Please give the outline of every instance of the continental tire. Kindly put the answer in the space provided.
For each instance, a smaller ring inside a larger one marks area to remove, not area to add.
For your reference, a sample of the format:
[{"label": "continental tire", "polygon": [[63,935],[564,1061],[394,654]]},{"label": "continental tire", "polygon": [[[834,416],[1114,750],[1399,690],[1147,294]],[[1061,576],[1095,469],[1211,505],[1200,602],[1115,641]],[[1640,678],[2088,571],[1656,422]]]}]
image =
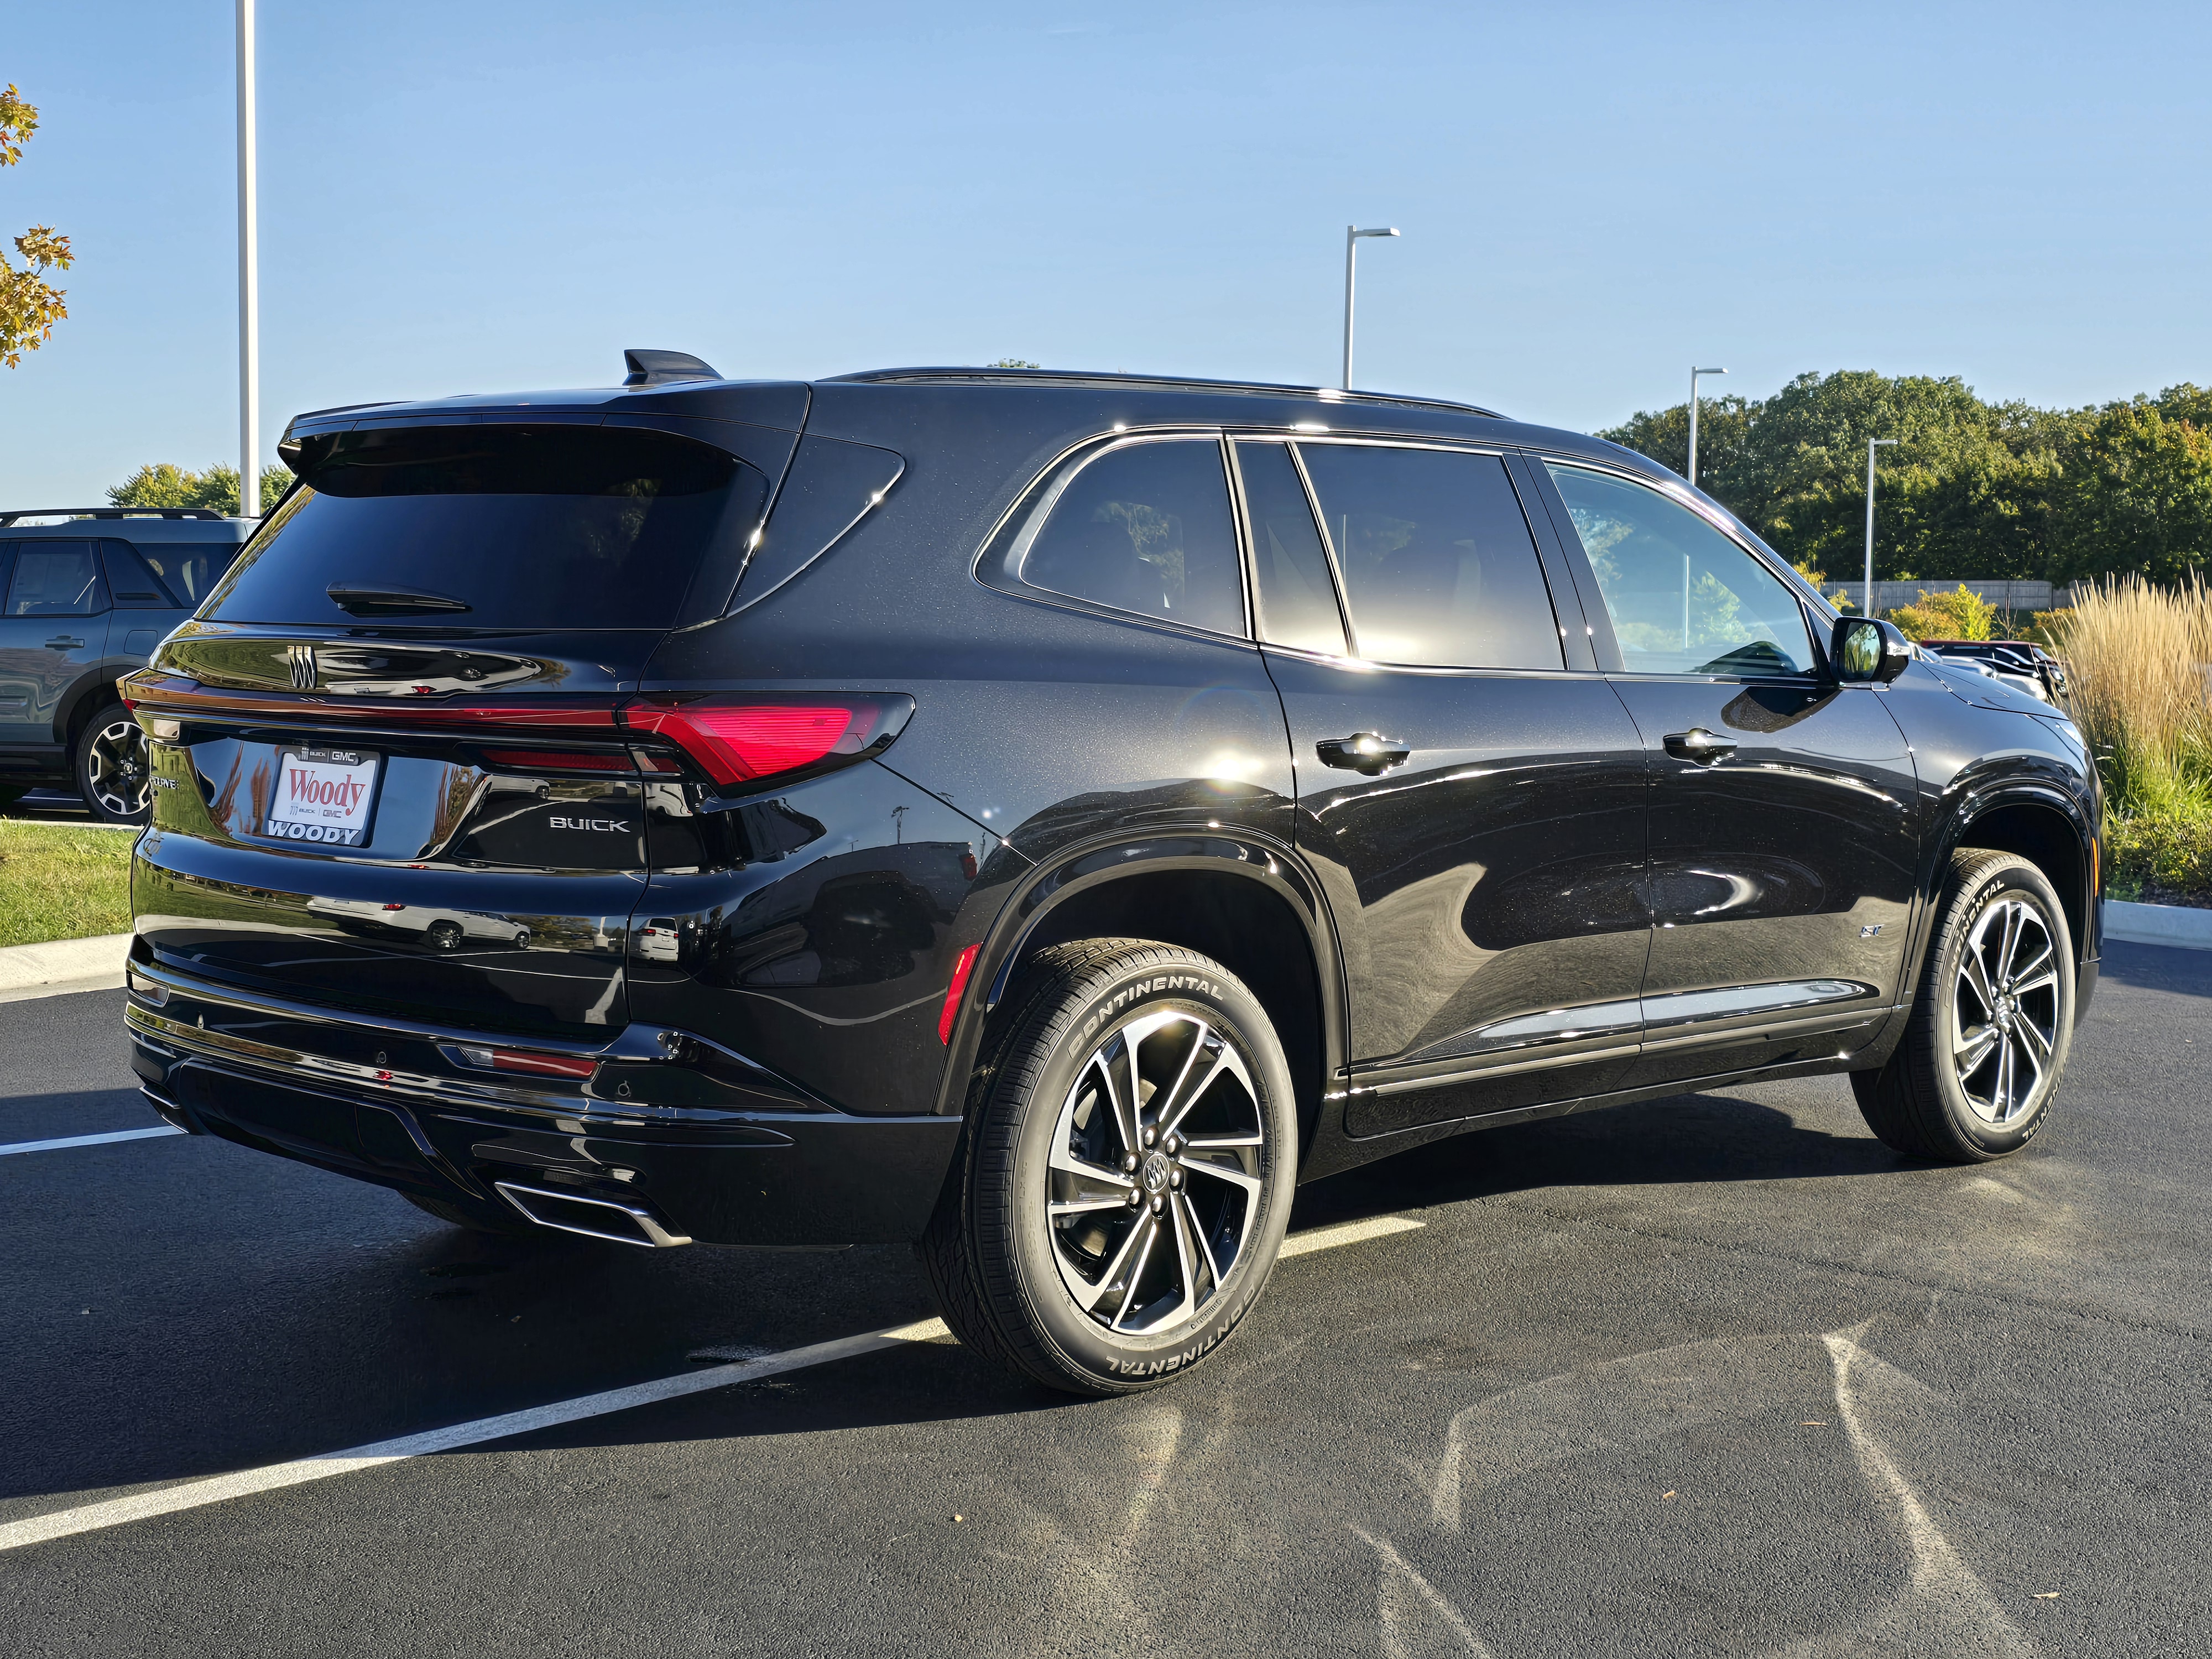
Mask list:
[{"label": "continental tire", "polygon": [[2022,857],[1994,850],[1963,849],[1955,854],[1940,899],[1937,921],[1904,1037],[1888,1063],[1879,1072],[1854,1073],[1851,1081],[1863,1115],[1877,1136],[1901,1153],[1947,1162],[1983,1162],[2017,1151],[2046,1122],[2070,1048],[2075,985],[2073,944],[2063,907],[2044,872]]},{"label": "continental tire", "polygon": [[1054,1389],[1098,1396],[1154,1387],[1208,1356],[1236,1328],[1266,1285],[1289,1218],[1297,1152],[1293,1089],[1280,1045],[1257,999],[1221,965],[1189,950],[1144,941],[1096,940],[1054,947],[1032,962],[995,1031],[972,1086],[963,1159],[923,1242],[922,1255],[949,1324],[966,1345]]}]

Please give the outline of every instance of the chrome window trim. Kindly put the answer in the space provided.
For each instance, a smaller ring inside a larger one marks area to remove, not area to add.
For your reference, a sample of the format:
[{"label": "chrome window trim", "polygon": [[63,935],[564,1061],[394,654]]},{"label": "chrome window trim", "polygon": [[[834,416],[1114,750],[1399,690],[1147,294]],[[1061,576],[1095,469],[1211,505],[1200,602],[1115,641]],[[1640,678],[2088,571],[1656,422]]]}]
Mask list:
[{"label": "chrome window trim", "polygon": [[[1343,593],[1341,579],[1296,444],[1291,438],[1271,434],[1224,432],[1224,449],[1231,471],[1240,520],[1241,553],[1246,569],[1249,630],[1255,642],[1268,649],[1287,652],[1304,659],[1330,663],[1357,662],[1356,641]],[[1268,641],[1262,637],[1256,542],[1252,526],[1237,447],[1239,443],[1271,443],[1286,450],[1320,538],[1347,651],[1341,655]]]},{"label": "chrome window trim", "polygon": [[[1223,429],[1218,426],[1170,425],[1092,434],[1063,449],[1025,485],[986,535],[970,564],[970,580],[989,591],[1100,617],[1152,627],[1192,637],[1256,646],[1255,604],[1244,568],[1241,498]],[[1076,594],[1066,594],[1029,581],[1018,573],[1067,487],[1103,456],[1139,445],[1167,441],[1213,442],[1221,468],[1233,535],[1237,540],[1237,565],[1244,627],[1243,634],[1228,633],[1150,613],[1127,611]],[[1001,568],[999,580],[984,573],[992,562]]]}]

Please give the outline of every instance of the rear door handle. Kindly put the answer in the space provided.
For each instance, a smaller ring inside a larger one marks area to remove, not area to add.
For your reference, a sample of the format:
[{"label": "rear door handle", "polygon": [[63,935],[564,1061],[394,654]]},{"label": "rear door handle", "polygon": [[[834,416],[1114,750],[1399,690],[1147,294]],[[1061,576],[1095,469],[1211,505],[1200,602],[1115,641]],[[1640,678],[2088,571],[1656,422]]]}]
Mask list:
[{"label": "rear door handle", "polygon": [[1668,734],[1662,739],[1667,751],[1674,757],[1708,765],[1716,763],[1737,750],[1737,744],[1704,728],[1694,728],[1688,732]]},{"label": "rear door handle", "polygon": [[58,635],[45,642],[48,648],[64,650],[82,648],[85,643],[83,639]]},{"label": "rear door handle", "polygon": [[1333,768],[1353,770],[1372,777],[1407,762],[1412,751],[1408,746],[1371,732],[1358,732],[1346,738],[1322,740],[1316,744],[1316,752],[1323,763]]}]

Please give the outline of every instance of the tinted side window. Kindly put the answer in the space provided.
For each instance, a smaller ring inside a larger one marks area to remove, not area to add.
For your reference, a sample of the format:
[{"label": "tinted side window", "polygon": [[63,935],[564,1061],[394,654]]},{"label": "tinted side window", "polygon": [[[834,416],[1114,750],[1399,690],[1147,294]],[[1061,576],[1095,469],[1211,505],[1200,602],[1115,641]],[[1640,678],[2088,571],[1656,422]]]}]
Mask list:
[{"label": "tinted side window", "polygon": [[1254,546],[1261,637],[1274,643],[1337,655],[1346,653],[1346,642],[1334,581],[1304,484],[1286,447],[1279,443],[1245,441],[1235,446]]},{"label": "tinted side window", "polygon": [[6,614],[10,617],[59,617],[97,614],[108,607],[92,542],[57,540],[20,542],[6,604]]},{"label": "tinted side window", "polygon": [[1555,669],[1565,666],[1559,632],[1534,544],[1501,459],[1492,456],[1396,447],[1329,444],[1300,446],[1342,574],[1358,654],[1372,660],[1414,665]]},{"label": "tinted side window", "polygon": [[104,544],[109,560],[109,580],[118,602],[132,602],[125,588],[143,589],[145,581],[126,582],[125,573],[134,559],[142,561],[157,580],[154,585],[163,593],[151,603],[197,608],[239,552],[239,544],[228,543],[135,544],[110,541]]},{"label": "tinted side window", "polygon": [[1049,518],[1022,557],[1018,575],[1032,586],[1217,632],[1245,633],[1237,547],[1219,444],[1209,440],[1139,442],[1109,451],[1085,466],[1059,495]]},{"label": "tinted side window", "polygon": [[1645,487],[1614,477],[1575,467],[1550,465],[1549,469],[1595,571],[1627,672],[1759,676],[1808,672],[1814,661],[1802,608],[1789,588],[1748,553],[1688,508]]}]

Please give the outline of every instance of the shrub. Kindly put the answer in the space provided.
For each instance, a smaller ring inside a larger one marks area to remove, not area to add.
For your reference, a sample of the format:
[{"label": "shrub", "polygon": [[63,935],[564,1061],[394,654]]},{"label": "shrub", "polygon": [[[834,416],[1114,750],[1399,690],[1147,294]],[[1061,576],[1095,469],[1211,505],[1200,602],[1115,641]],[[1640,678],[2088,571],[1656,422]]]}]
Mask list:
[{"label": "shrub", "polygon": [[1996,607],[1978,597],[1963,584],[1951,592],[1922,591],[1918,605],[1898,608],[1889,617],[1911,640],[1939,639],[1986,641],[1991,637],[1991,626],[1997,614]]},{"label": "shrub", "polygon": [[2160,588],[2130,575],[2077,589],[2075,606],[2053,618],[2058,648],[2068,662],[2075,718],[2098,756],[2108,791],[2107,838],[2117,897],[2147,890],[2212,897],[2212,699],[2208,699],[2208,662],[2212,662],[2212,592],[2198,575],[2179,588]]}]

